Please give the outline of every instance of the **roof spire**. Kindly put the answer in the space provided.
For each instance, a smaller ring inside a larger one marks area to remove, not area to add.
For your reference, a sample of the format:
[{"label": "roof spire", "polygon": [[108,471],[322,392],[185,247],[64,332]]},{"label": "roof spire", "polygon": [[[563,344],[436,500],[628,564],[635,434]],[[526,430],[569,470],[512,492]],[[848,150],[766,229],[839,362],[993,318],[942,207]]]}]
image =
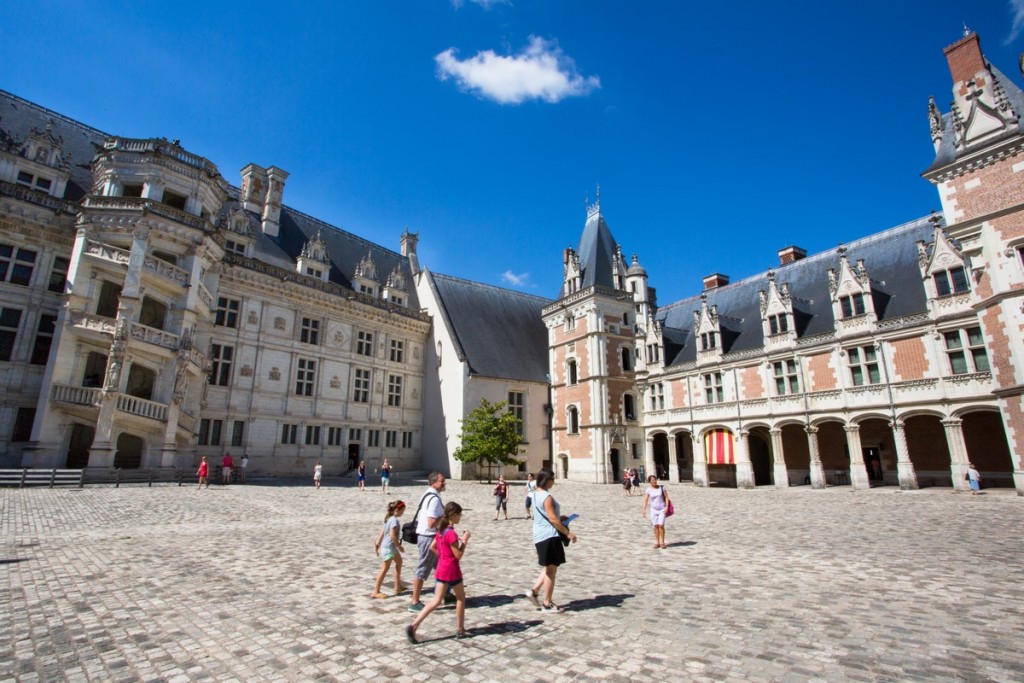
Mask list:
[{"label": "roof spire", "polygon": [[965,22],[962,23],[963,27],[963,37],[967,37],[973,33],[973,31],[967,26]]}]

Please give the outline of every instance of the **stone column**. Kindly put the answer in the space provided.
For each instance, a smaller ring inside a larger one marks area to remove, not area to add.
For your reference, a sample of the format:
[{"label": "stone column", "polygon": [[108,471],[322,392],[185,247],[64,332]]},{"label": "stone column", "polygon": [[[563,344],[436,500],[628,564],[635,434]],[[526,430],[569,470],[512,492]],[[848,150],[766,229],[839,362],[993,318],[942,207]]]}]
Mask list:
[{"label": "stone column", "polygon": [[785,461],[783,449],[782,430],[777,428],[770,430],[770,434],[774,467],[774,479],[776,488],[788,488],[790,484],[788,477],[788,470]]},{"label": "stone column", "polygon": [[954,418],[941,421],[944,427],[951,463],[951,477],[954,490],[963,491],[970,491],[969,482],[965,480],[968,460],[967,451],[962,429],[962,420]]},{"label": "stone column", "polygon": [[909,454],[909,450],[906,439],[905,424],[902,420],[894,420],[890,425],[892,429],[897,455],[897,469],[899,482],[901,490],[915,490],[919,488],[915,470]]},{"label": "stone column", "polygon": [[703,444],[699,436],[695,433],[690,433],[694,443],[693,450],[693,481],[695,485],[708,487],[708,478],[706,456]]},{"label": "stone column", "polygon": [[736,457],[737,488],[748,489],[754,489],[756,485],[750,457],[749,446],[749,431],[740,429]]},{"label": "stone column", "polygon": [[870,488],[870,482],[864,461],[861,441],[859,434],[860,427],[856,424],[845,425],[847,444],[850,455],[850,478],[851,484],[854,490],[866,490]]},{"label": "stone column", "polygon": [[669,481],[674,482],[680,481],[680,473],[676,448],[676,440],[674,435],[667,435],[668,454],[669,462]]},{"label": "stone column", "polygon": [[649,476],[653,473],[656,474],[654,454],[653,437],[648,436],[646,439],[645,458],[645,478]]},{"label": "stone column", "polygon": [[820,454],[819,445],[817,437],[818,429],[813,426],[808,426],[804,428],[807,434],[810,459],[809,465],[810,469],[810,476],[812,488],[818,489],[825,488],[827,484],[823,467],[820,458]]}]

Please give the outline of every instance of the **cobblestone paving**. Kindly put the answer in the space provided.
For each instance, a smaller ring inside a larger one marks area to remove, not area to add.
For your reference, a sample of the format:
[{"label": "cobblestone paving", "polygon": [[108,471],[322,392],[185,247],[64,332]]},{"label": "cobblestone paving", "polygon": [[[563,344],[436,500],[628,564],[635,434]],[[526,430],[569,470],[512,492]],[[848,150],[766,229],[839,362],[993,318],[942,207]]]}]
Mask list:
[{"label": "cobblestone paving", "polygon": [[[405,641],[408,595],[373,601],[369,596],[378,565],[372,549],[388,499],[373,488],[361,493],[348,483],[330,479],[322,490],[270,482],[205,489],[173,486],[0,491],[0,681],[146,681],[460,680],[757,681],[1024,681],[1024,569],[1021,534],[1024,525],[1024,500],[1005,490],[974,497],[941,489],[902,493],[890,488],[855,493],[848,488],[738,491],[669,486],[679,513],[668,522],[668,550],[654,550],[638,497],[625,498],[618,487],[560,483],[553,490],[565,510],[582,514],[574,528],[580,537],[560,573],[555,598],[569,609],[563,614],[539,614],[521,596],[538,572],[519,487],[513,488],[513,520],[494,522],[489,485],[452,481],[444,497],[467,508],[461,527],[474,533],[462,567],[467,578],[469,639],[454,640],[454,611],[438,610],[418,631],[424,643],[412,647]],[[423,485],[394,486],[392,497],[415,501]]]}]

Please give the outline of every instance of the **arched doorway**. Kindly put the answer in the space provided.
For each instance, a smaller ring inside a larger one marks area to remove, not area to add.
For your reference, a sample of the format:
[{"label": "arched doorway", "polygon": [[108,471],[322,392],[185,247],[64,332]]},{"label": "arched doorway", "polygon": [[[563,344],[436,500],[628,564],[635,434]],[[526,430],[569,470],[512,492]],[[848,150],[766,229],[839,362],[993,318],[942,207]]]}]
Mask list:
[{"label": "arched doorway", "polygon": [[790,486],[805,485],[810,485],[810,456],[807,433],[804,424],[786,424],[781,427],[781,437],[783,453],[783,459],[785,463]]},{"label": "arched doorway", "polygon": [[993,411],[977,411],[962,415],[962,428],[969,461],[973,463],[983,477],[982,482],[984,486],[1003,487],[1013,487],[1013,463],[1000,413]]},{"label": "arched doorway", "polygon": [[827,484],[834,485],[850,485],[850,459],[845,427],[843,423],[836,421],[828,421],[815,425],[818,429],[817,436],[820,457]]},{"label": "arched doorway", "polygon": [[89,454],[89,450],[94,440],[95,430],[94,426],[78,423],[74,423],[71,429],[71,433],[69,441],[66,462],[66,467],[72,469],[80,469],[88,466]]},{"label": "arched doorway", "polygon": [[125,393],[131,396],[148,400],[152,399],[156,376],[154,371],[144,366],[133,363],[130,367],[127,381],[125,389]]},{"label": "arched doorway", "polygon": [[940,417],[933,415],[917,415],[905,419],[905,432],[910,460],[913,464],[919,488],[932,486],[952,486],[951,471],[951,460],[944,428]]},{"label": "arched doorway", "polygon": [[703,442],[707,467],[709,485],[720,485],[736,487],[737,483],[735,460],[735,437],[731,430],[723,428],[717,428],[705,432]]},{"label": "arched doorway", "polygon": [[623,470],[621,467],[619,450],[616,448],[611,448],[609,455],[611,471],[611,476],[608,483],[616,484],[621,482],[623,475]]},{"label": "arched doorway", "polygon": [[655,471],[652,473],[648,471],[647,475],[654,474],[660,479],[667,479],[669,471],[669,459],[667,435],[662,432],[653,435],[652,439],[653,459]]},{"label": "arched doorway", "polygon": [[124,469],[136,469],[140,467],[142,458],[142,454],[144,443],[143,439],[131,434],[123,433],[118,436],[117,443],[117,449],[114,460],[114,467]]},{"label": "arched doorway", "polygon": [[748,447],[754,478],[755,486],[770,485],[774,483],[774,463],[770,443],[770,435],[767,429],[763,427],[755,427],[748,432]]},{"label": "arched doorway", "polygon": [[569,469],[569,460],[567,454],[559,454],[558,459],[558,471],[560,478],[564,479],[568,479]]},{"label": "arched doorway", "polygon": [[679,481],[693,481],[693,442],[691,432],[678,432],[672,436],[675,440],[679,475]]},{"label": "arched doorway", "polygon": [[861,443],[864,463],[870,486],[899,485],[894,442],[892,436],[892,431],[888,420],[880,418],[871,418],[859,422]]}]

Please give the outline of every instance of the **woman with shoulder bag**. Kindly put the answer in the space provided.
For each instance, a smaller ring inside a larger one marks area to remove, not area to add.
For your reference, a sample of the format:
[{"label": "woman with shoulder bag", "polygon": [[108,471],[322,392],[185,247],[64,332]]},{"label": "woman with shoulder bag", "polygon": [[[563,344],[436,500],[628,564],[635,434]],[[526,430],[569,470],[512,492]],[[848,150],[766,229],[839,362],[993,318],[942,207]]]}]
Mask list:
[{"label": "woman with shoulder bag", "polygon": [[552,602],[553,593],[558,567],[565,562],[565,552],[560,534],[564,535],[567,542],[576,542],[577,538],[564,523],[558,503],[549,492],[554,483],[554,472],[549,469],[542,469],[537,473],[534,509],[533,537],[538,557],[538,563],[542,568],[535,584],[525,595],[530,602],[542,612],[557,613],[565,610]]},{"label": "woman with shoulder bag", "polygon": [[657,486],[657,476],[651,474],[648,478],[649,486],[645,493],[641,515],[646,517],[648,505],[650,502],[650,518],[654,531],[654,549],[663,549],[667,547],[665,543],[665,518],[675,512],[664,486]]}]

